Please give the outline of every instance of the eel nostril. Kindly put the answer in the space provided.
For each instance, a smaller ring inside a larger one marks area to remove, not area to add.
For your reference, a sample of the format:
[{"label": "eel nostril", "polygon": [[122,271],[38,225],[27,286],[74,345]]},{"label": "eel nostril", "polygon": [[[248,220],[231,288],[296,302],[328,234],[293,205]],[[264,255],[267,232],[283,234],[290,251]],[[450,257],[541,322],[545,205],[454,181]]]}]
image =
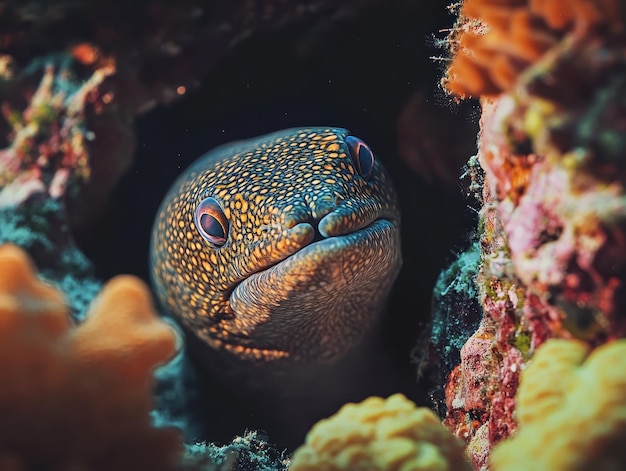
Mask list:
[{"label": "eel nostril", "polygon": [[335,192],[324,191],[316,195],[304,195],[304,201],[309,213],[318,221],[328,214],[338,208],[343,198]]},{"label": "eel nostril", "polygon": [[336,211],[343,199],[340,195],[334,194],[326,194],[311,198],[306,195],[300,203],[291,205],[285,209],[287,210],[283,219],[283,223],[286,228],[290,229],[298,224],[305,223],[311,225],[314,230],[314,237],[311,242],[315,242],[327,238],[320,230],[320,222],[328,215]]}]

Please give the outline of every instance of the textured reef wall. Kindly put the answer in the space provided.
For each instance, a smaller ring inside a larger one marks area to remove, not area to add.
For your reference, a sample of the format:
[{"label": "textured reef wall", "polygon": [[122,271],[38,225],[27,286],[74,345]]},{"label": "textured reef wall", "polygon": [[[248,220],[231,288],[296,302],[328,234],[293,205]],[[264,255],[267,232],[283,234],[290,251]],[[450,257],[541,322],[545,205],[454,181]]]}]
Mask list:
[{"label": "textured reef wall", "polygon": [[[468,0],[460,6],[457,24],[449,37],[452,61],[443,80],[444,87],[456,97],[481,97],[482,113],[477,155],[469,161],[467,172],[481,204],[479,230],[480,261],[470,281],[476,286],[482,321],[460,349],[460,361],[450,374],[445,387],[445,424],[468,444],[468,454],[477,469],[487,468],[492,447],[504,439],[493,455],[493,469],[585,469],[592,464],[609,466],[604,460],[625,464],[620,451],[608,459],[610,443],[622,436],[608,415],[620,416],[626,394],[624,373],[605,371],[612,367],[596,364],[615,381],[616,391],[601,378],[579,373],[587,381],[595,381],[598,397],[578,396],[578,387],[570,383],[560,355],[572,355],[571,366],[577,365],[594,348],[585,366],[610,349],[619,349],[626,330],[624,307],[626,209],[624,159],[626,148],[624,121],[626,109],[626,47],[624,2],[614,1],[492,1]],[[607,435],[589,433],[587,442],[582,438],[584,421],[591,421]],[[436,316],[442,317],[455,298],[444,298]],[[570,410],[568,420],[561,416],[576,398],[581,410]],[[543,349],[542,344],[553,338],[569,340]],[[527,458],[519,458],[514,448],[528,446]],[[544,367],[543,380],[529,378]],[[437,336],[434,345],[442,353]]]}]

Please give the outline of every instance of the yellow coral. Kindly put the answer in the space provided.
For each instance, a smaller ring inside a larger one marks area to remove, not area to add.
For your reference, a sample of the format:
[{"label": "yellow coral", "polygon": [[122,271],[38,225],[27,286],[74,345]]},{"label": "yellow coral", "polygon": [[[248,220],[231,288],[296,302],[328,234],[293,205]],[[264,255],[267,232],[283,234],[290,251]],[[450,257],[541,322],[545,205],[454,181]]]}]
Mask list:
[{"label": "yellow coral", "polygon": [[14,245],[0,246],[0,413],[0,469],[92,470],[173,469],[182,447],[179,432],[173,429],[156,429],[150,424],[152,369],[172,357],[176,348],[176,337],[171,328],[157,317],[152,306],[148,289],[142,281],[130,276],[118,277],[109,282],[94,302],[84,323],[72,328],[62,295],[53,288],[39,281],[26,254]]},{"label": "yellow coral", "polygon": [[406,470],[470,470],[463,457],[463,446],[440,422],[434,413],[426,408],[420,408],[401,394],[395,394],[386,399],[378,397],[370,397],[358,404],[351,403],[345,405],[333,416],[317,423],[307,435],[305,444],[296,450],[289,471],[326,470]]},{"label": "yellow coral", "polygon": [[536,353],[531,364],[522,373],[517,398],[518,433],[497,445],[492,452],[491,460],[494,471],[535,470],[567,471],[593,469],[597,471],[623,469],[626,463],[626,351],[626,340],[619,340],[602,345],[590,353],[587,345],[578,341],[553,339],[547,341]]}]

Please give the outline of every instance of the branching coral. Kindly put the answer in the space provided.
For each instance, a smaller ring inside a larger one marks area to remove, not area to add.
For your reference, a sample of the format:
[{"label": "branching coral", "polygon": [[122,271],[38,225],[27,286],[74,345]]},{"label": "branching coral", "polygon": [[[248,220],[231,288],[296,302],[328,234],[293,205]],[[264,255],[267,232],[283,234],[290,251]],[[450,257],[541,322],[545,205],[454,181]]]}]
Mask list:
[{"label": "branching coral", "polygon": [[626,460],[626,450],[623,445],[626,435],[626,340],[620,340],[605,344],[589,353],[589,347],[582,342],[553,339],[546,342],[537,352],[531,364],[522,372],[521,383],[517,397],[517,417],[520,432],[496,446],[491,455],[493,471],[503,471],[541,469],[557,471],[570,471],[587,469],[608,470],[622,469]]},{"label": "branching coral", "polygon": [[434,413],[427,408],[418,408],[402,394],[396,394],[386,399],[378,397],[371,397],[358,404],[346,404],[333,416],[317,423],[307,435],[306,443],[295,452],[290,470],[295,471],[318,470],[451,470],[461,470],[470,469],[463,457],[463,448],[460,442],[443,427]]},{"label": "branching coral", "polygon": [[110,281],[93,303],[84,324],[72,328],[62,294],[37,279],[30,261],[23,251],[12,245],[0,246],[0,393],[0,469],[143,469],[160,470],[173,469],[182,447],[178,430],[172,429],[156,429],[150,423],[152,369],[172,357],[176,349],[176,337],[171,328],[155,315],[146,285],[135,278],[123,275]]},{"label": "branching coral", "polygon": [[467,0],[462,3],[457,23],[448,40],[454,58],[442,82],[449,92],[461,97],[493,96],[511,89],[521,74],[534,62],[541,58],[548,50],[566,37],[576,41],[595,36],[596,32],[613,35],[623,34],[623,14],[618,0]]}]

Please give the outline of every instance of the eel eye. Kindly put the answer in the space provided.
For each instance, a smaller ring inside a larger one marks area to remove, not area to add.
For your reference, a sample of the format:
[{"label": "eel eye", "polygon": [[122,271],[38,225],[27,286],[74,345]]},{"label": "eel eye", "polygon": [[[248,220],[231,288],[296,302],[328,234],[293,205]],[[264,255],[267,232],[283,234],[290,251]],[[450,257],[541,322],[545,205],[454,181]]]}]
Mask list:
[{"label": "eel eye", "polygon": [[354,136],[347,136],[345,140],[350,152],[351,159],[359,174],[366,180],[367,180],[371,177],[374,166],[374,154],[366,143],[362,140]]},{"label": "eel eye", "polygon": [[203,238],[209,242],[212,246],[219,247],[224,245],[228,236],[229,224],[227,219],[218,201],[211,197],[206,198],[197,206],[194,219],[195,224]]}]

